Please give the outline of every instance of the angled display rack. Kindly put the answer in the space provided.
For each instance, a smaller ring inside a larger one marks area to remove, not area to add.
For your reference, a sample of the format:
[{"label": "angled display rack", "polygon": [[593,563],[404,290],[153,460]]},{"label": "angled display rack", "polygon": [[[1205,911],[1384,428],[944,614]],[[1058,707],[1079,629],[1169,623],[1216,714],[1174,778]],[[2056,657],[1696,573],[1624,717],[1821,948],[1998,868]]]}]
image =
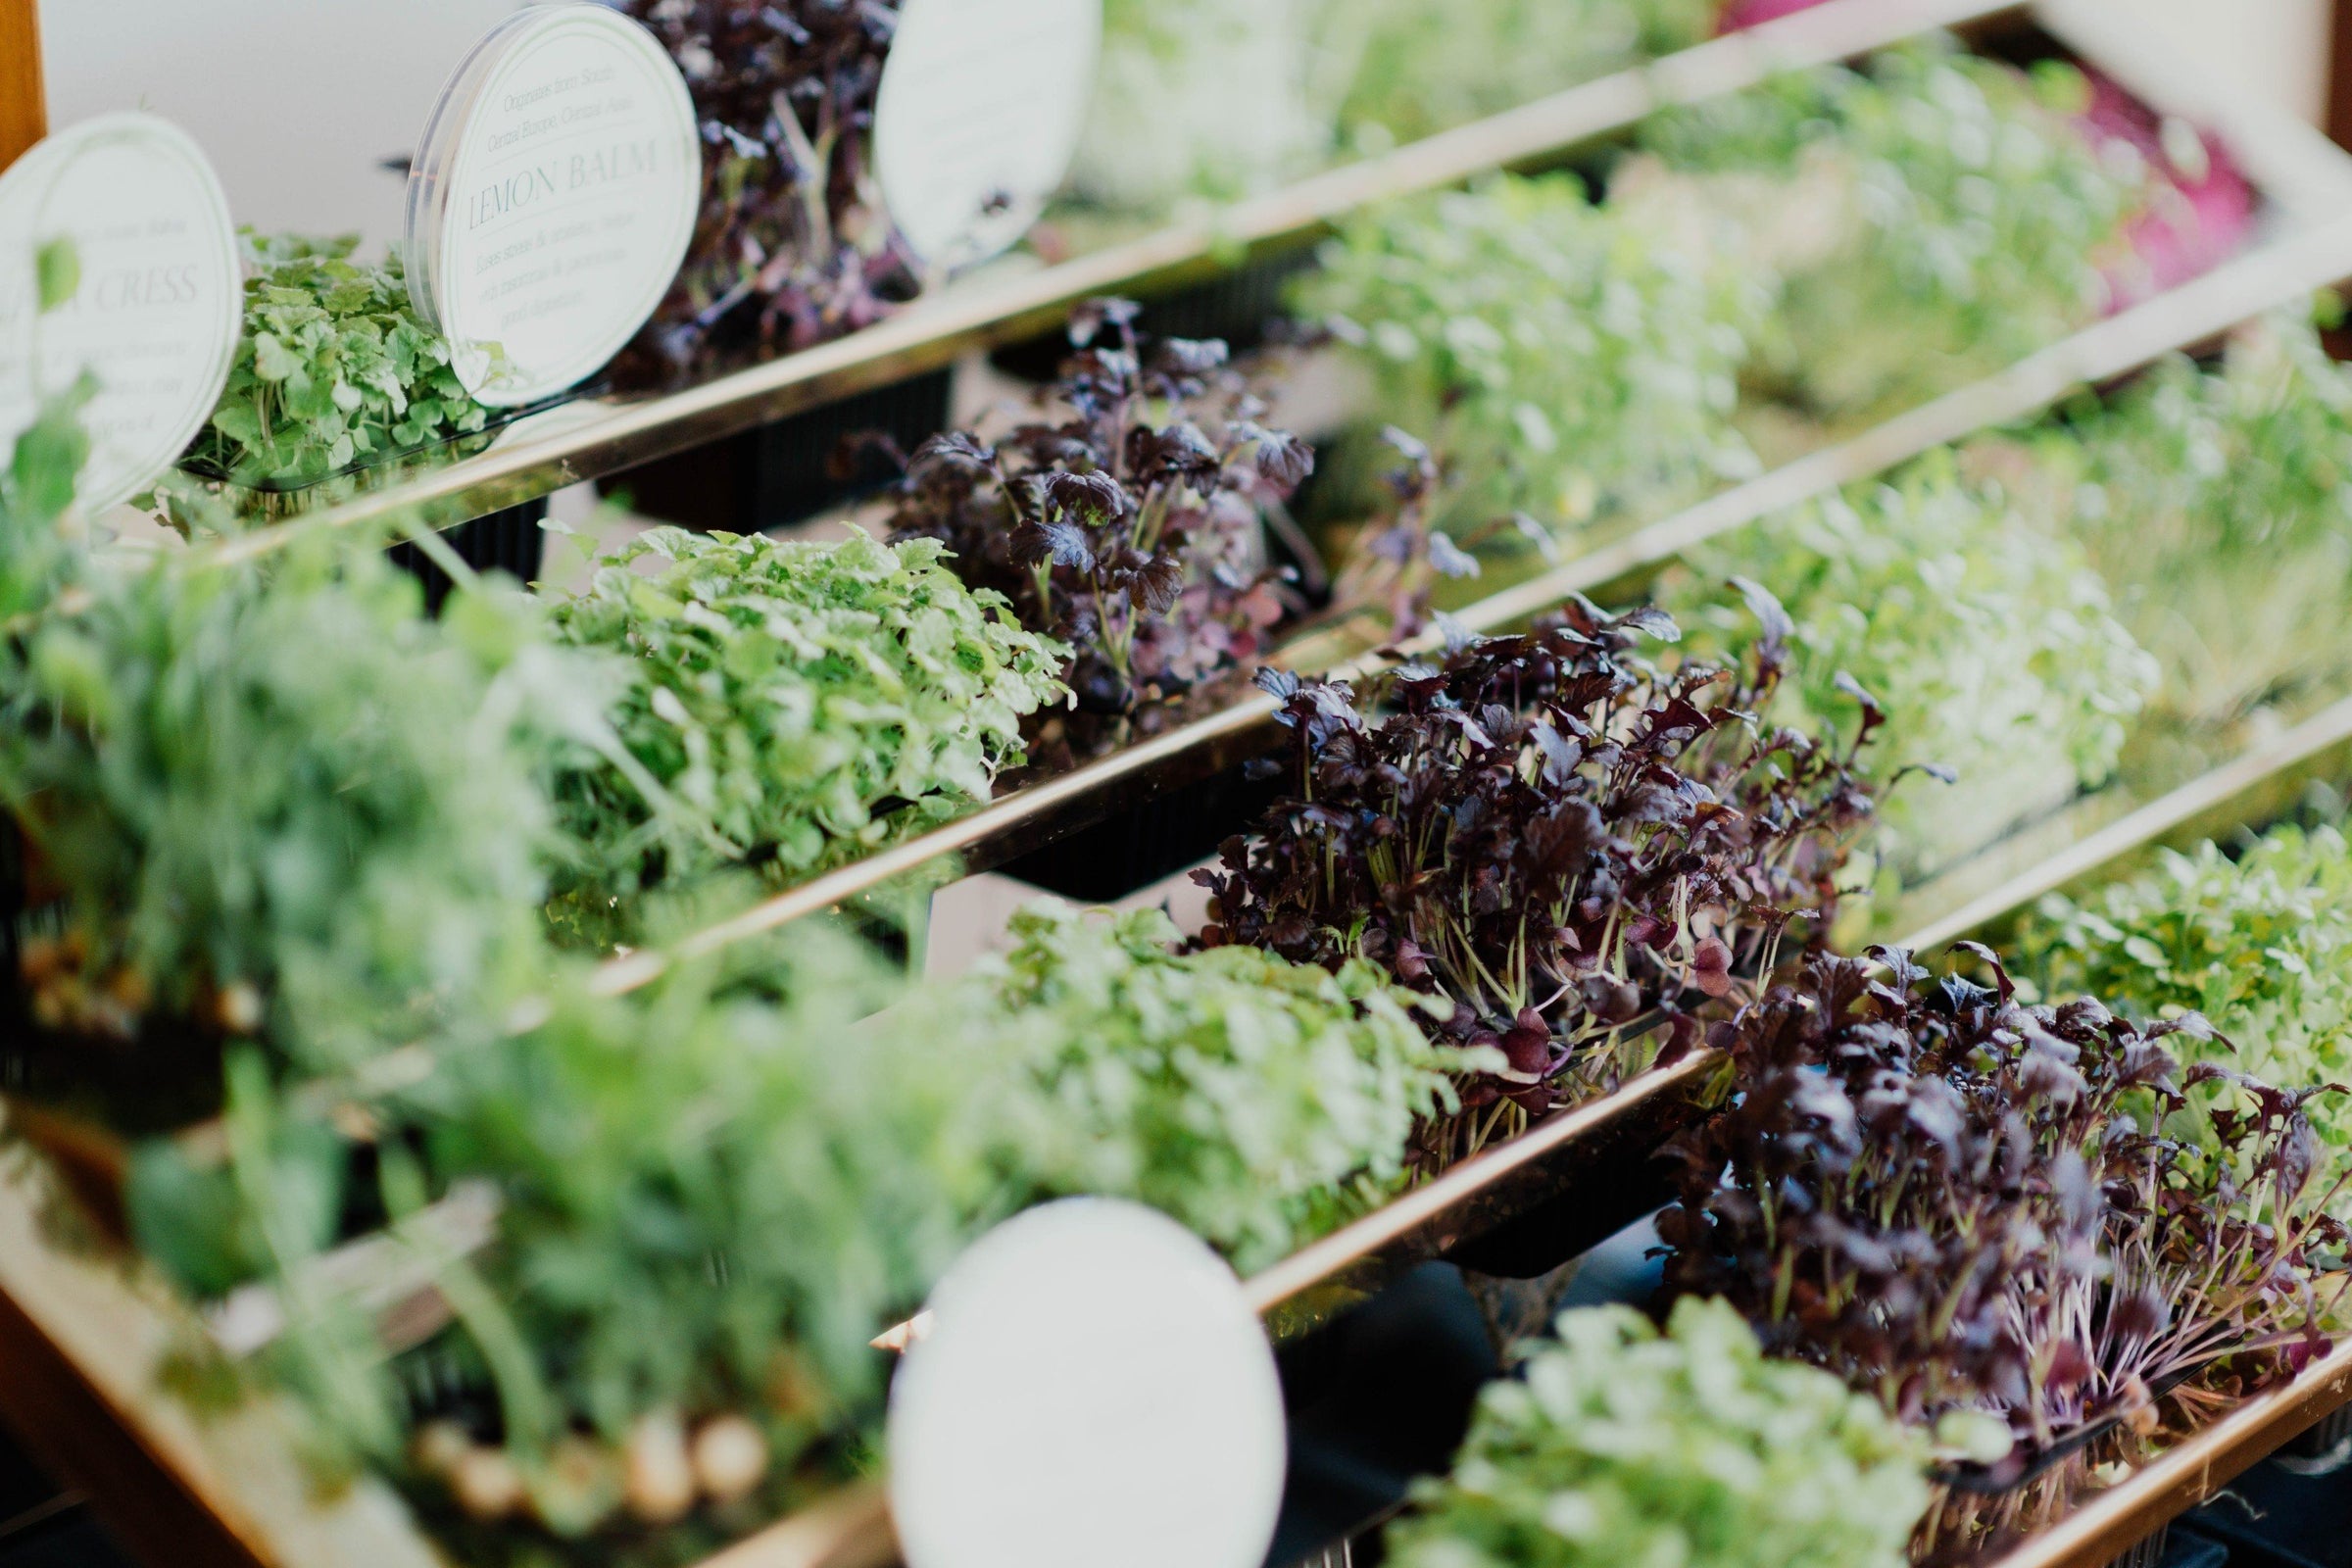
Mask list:
[{"label": "angled display rack", "polygon": [[[1656,108],[1752,85],[1777,69],[1852,58],[1936,26],[2035,27],[2155,104],[2220,130],[2269,201],[2270,228],[2256,246],[2202,277],[2090,326],[2014,366],[1485,598],[1458,614],[1475,631],[1509,629],[1575,594],[1628,595],[1692,546],[1981,430],[2033,417],[2080,388],[2108,383],[2352,274],[2352,162],[2269,109],[2210,91],[2145,53],[2129,20],[2090,0],[2021,6],[1943,0],[1831,0],[1830,4],[1300,183],[1273,195],[1055,267],[971,278],[855,337],[659,399],[574,402],[512,423],[478,455],[372,472],[351,492],[268,505],[288,519],[211,550],[263,553],[289,529],[332,528],[398,511],[452,524],[1052,329],[1083,298],[1171,289],[1313,239],[1364,205],[1500,169],[1557,164]],[[248,1568],[426,1567],[446,1561],[391,1489],[367,1478],[322,1498],[303,1472],[288,1412],[267,1399],[202,1415],[172,1391],[175,1365],[216,1330],[119,1249],[98,1220],[123,1162],[121,1148],[22,1105],[0,1106],[0,1417],[55,1471],[100,1499],[124,1543],[150,1560]],[[1722,1059],[1701,1052],[1551,1117],[1244,1282],[1276,1339],[1303,1337],[1411,1262],[1506,1249],[1527,1259],[1564,1260],[1612,1219],[1642,1212],[1646,1156],[1722,1089]],[[1882,923],[1924,949],[1996,926],[2050,890],[2092,883],[2156,845],[2271,819],[2293,787],[2352,771],[2352,698],[2345,698],[2173,790],[2138,801],[2115,791],[1910,894]],[[668,950],[616,957],[596,974],[607,994],[646,985],[669,962],[830,908],[955,856],[967,870],[1001,864],[1093,822],[1236,765],[1276,739],[1273,702],[1256,696],[1057,776],[1028,778],[965,818],[781,894]],[[2006,1568],[2100,1568],[2352,1396],[2352,1347],[2341,1347],[2288,1386],[2246,1402],[2005,1555]],[[853,1487],[709,1558],[698,1568],[876,1568],[897,1558],[879,1489]],[[1292,655],[1314,669],[1361,667],[1368,648],[1330,628]]]}]

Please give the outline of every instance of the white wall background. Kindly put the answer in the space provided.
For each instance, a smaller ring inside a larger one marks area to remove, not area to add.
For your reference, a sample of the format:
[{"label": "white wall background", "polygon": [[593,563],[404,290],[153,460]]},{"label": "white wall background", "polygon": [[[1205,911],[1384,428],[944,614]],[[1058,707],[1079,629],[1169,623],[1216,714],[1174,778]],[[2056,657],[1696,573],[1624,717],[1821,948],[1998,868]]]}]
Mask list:
[{"label": "white wall background", "polygon": [[[64,124],[109,109],[144,107],[179,122],[212,153],[240,220],[267,228],[333,232],[358,229],[378,243],[398,235],[403,181],[375,165],[411,151],[437,88],[473,38],[521,0],[41,0],[52,122]],[[2113,0],[2188,56],[2317,120],[2325,98],[2327,0]]]},{"label": "white wall background", "polygon": [[2190,59],[2201,61],[2252,91],[2278,94],[2282,103],[2316,123],[2323,116],[2327,86],[2329,0],[2108,0],[2112,5],[2144,18],[2149,28]]},{"label": "white wall background", "polygon": [[180,123],[207,149],[219,170],[237,220],[266,229],[330,233],[358,230],[378,245],[399,235],[405,178],[376,167],[382,159],[411,153],[441,83],[475,38],[520,0],[39,0],[51,123],[63,125],[108,110],[143,108]]}]

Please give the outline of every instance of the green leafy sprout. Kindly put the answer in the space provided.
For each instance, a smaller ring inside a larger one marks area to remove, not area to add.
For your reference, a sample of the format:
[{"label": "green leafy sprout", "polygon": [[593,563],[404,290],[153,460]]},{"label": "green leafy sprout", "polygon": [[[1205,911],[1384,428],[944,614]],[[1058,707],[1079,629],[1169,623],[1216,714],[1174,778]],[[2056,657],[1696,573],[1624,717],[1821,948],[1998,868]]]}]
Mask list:
[{"label": "green leafy sprout", "polygon": [[906,1033],[949,1041],[976,1097],[988,1101],[1013,1183],[1033,1198],[1081,1193],[1130,1198],[1162,1209],[1217,1247],[1245,1273],[1266,1266],[1400,1190],[1410,1137],[1419,1120],[1456,1107],[1451,1074],[1478,1065],[1477,1054],[1431,1044],[1407,995],[1391,989],[1375,966],[1351,959],[1334,972],[1239,946],[1177,955],[1175,926],[1157,909],[1104,917],[1044,900],[1014,916],[1010,952],[986,960],[972,977],[906,1006]]},{"label": "green leafy sprout", "polygon": [[1067,696],[1058,674],[1069,655],[1060,644],[1021,629],[999,594],[965,588],[931,540],[885,545],[857,530],[841,541],[793,541],[660,527],[598,559],[588,587],[551,602],[548,627],[559,646],[619,658],[626,675],[612,720],[636,769],[594,756],[559,772],[553,786],[560,825],[577,855],[564,894],[585,917],[612,899],[730,866],[760,866],[778,879],[799,879],[986,802],[998,772],[1023,760],[1022,720]]},{"label": "green leafy sprout", "polygon": [[1475,524],[1521,511],[1561,533],[1577,533],[1605,515],[1647,509],[1757,470],[1755,457],[1731,425],[1747,337],[1770,299],[1758,276],[1655,240],[1588,200],[1575,176],[1498,176],[1474,189],[1368,211],[1324,249],[1322,269],[1301,281],[1298,307],[1333,323],[1370,373],[1384,418],[1424,434],[1446,463],[1451,498],[1441,505],[1446,521]]},{"label": "green leafy sprout", "polygon": [[1886,714],[1873,762],[1886,786],[1906,769],[1942,768],[1954,775],[1948,786],[1930,776],[1902,779],[1882,798],[1876,854],[1908,878],[1934,870],[2109,777],[2159,676],[2156,662],[2117,620],[2103,583],[2072,543],[2048,533],[2019,510],[1995,482],[1963,478],[1952,453],[1938,450],[1895,476],[1760,522],[1693,552],[1655,596],[1688,631],[1692,658],[1719,658],[1748,636],[1748,612],[1730,579],[1754,579],[1778,598],[1795,623],[1796,663],[1772,711],[1776,720],[1811,726],[1844,718],[1866,698]]},{"label": "green leafy sprout", "polygon": [[470,596],[441,622],[425,620],[416,584],[371,550],[349,554],[322,541],[283,550],[270,569],[185,565],[170,558],[70,567],[74,612],[38,614],[0,647],[0,792],[24,839],[37,882],[61,894],[62,928],[27,943],[23,959],[30,1004],[43,1024],[133,1039],[151,1013],[185,1019],[201,1034],[268,1038],[314,1067],[350,1063],[433,1023],[490,1014],[516,962],[528,966],[548,817],[514,718],[530,677],[513,664],[514,605]]},{"label": "green leafy sprout", "polygon": [[1628,1307],[1587,1308],[1561,1314],[1554,1339],[1521,1348],[1519,1374],[1487,1387],[1450,1476],[1415,1485],[1416,1511],[1388,1531],[1389,1559],[1400,1568],[1622,1568],[1632,1564],[1701,1568],[1902,1568],[1910,1536],[1930,1506],[1929,1444],[1825,1371],[1765,1356],[1748,1325],[1725,1302],[1689,1298],[1677,1302],[1664,1333]]},{"label": "green leafy sprout", "polygon": [[1643,126],[1642,144],[1679,175],[1711,186],[1715,202],[1745,217],[1735,232],[1744,264],[1777,270],[1784,281],[1755,370],[1771,390],[1818,413],[1863,416],[1925,398],[1999,368],[2095,318],[2108,296],[2099,266],[2122,255],[2124,223],[2143,199],[2146,169],[2102,155],[2064,116],[2088,98],[2081,73],[2053,62],[2027,72],[1968,54],[1950,39],[1882,53],[1860,71],[1837,66],[1782,78],[1761,88],[1665,112]]},{"label": "green leafy sprout", "polygon": [[220,402],[183,460],[240,483],[291,488],[329,477],[345,469],[485,428],[489,415],[459,379],[448,342],[419,322],[411,305],[403,264],[396,252],[374,265],[352,260],[358,238],[261,237],[246,229],[242,232],[248,268],[243,330]]},{"label": "green leafy sprout", "polygon": [[2115,586],[2120,614],[2165,666],[2158,711],[2176,728],[2228,728],[2265,706],[2288,706],[2333,689],[2352,666],[2352,639],[2344,632],[2352,586],[2352,374],[2328,356],[2310,318],[2282,312],[2233,337],[2223,364],[2210,369],[2177,357],[2030,449],[2047,472],[2040,485],[2052,525],[2081,538],[2097,569]]},{"label": "green leafy sprout", "polygon": [[[2093,995],[2120,1012],[2153,1020],[2201,1014],[2225,1040],[2184,1032],[2169,1037],[2167,1046],[2185,1062],[2211,1060],[2288,1090],[2352,1081],[2352,851],[2337,825],[2311,829],[2281,826],[2232,857],[2208,840],[2187,853],[2158,850],[2153,866],[2138,876],[2080,896],[2053,895],[2042,902],[2016,938],[2021,966],[2052,1000]],[[2326,1149],[2324,1184],[2352,1158],[2352,1096],[2315,1097],[2304,1109]],[[2340,1218],[2352,1213],[2352,1201],[2339,1196],[2332,1207]]]}]

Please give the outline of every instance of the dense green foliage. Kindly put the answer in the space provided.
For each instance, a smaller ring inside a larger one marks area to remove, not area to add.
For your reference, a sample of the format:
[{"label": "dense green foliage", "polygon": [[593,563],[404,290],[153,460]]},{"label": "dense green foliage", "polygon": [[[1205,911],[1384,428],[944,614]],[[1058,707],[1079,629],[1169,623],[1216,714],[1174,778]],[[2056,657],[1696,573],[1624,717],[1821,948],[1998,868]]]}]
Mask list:
[{"label": "dense green foliage", "polygon": [[189,461],[246,483],[296,485],[325,478],[357,463],[375,460],[484,428],[489,414],[466,389],[452,364],[450,345],[416,318],[398,252],[379,264],[355,263],[356,235],[322,240],[291,236],[260,238],[246,230],[245,324],[221,401],[187,454]]},{"label": "dense green foliage", "polygon": [[[597,1001],[575,982],[557,988],[545,1020],[494,1048],[447,1053],[417,1089],[375,1102],[373,1114],[408,1136],[381,1141],[372,1193],[455,1316],[416,1349],[397,1350],[313,1265],[349,1195],[339,1141],[306,1130],[310,1112],[232,1061],[228,1127],[243,1246],[278,1284],[289,1332],[265,1354],[269,1371],[305,1396],[322,1455],[389,1468],[479,1557],[508,1560],[532,1539],[631,1541],[644,1524],[685,1523],[635,1560],[682,1560],[774,1515],[796,1494],[838,1474],[847,1450],[877,1420],[886,1359],[867,1340],[906,1309],[995,1206],[996,1180],[968,1139],[963,1080],[935,1071],[919,1052],[847,1047],[858,1021],[890,996],[891,980],[861,944],[818,924],[722,959],[674,969],[645,992]],[[434,1242],[427,1200],[488,1195],[498,1245],[467,1257]],[[716,1425],[732,1427],[740,1467],[729,1473],[688,1456],[687,1441]],[[151,1223],[185,1220],[186,1204],[150,1206]],[[149,1235],[170,1257],[185,1251],[184,1237]],[[478,1535],[495,1524],[523,1527],[521,1538]]]},{"label": "dense green foliage", "polygon": [[1819,412],[1859,414],[1916,401],[2017,359],[2096,317],[2106,296],[2099,264],[2121,254],[2123,222],[2134,209],[2144,169],[2112,169],[2062,113],[2085,102],[2084,82],[2070,67],[2040,66],[2032,76],[1945,45],[1908,47],[1876,57],[1864,71],[1831,67],[1661,115],[1643,129],[1643,143],[1680,175],[1701,179],[1721,206],[1743,217],[1734,232],[1742,264],[1777,270],[1784,282],[1758,367],[1775,389]]},{"label": "dense green foliage", "polygon": [[1068,651],[1017,626],[1000,595],[966,589],[930,540],[884,546],[860,532],[837,542],[798,542],[657,528],[599,560],[588,588],[552,604],[549,625],[560,644],[626,657],[627,678],[612,718],[628,753],[664,792],[659,803],[612,761],[592,757],[555,781],[558,813],[581,859],[575,876],[582,895],[603,899],[728,865],[760,865],[791,879],[869,850],[889,836],[930,826],[988,798],[997,772],[1022,760],[1021,719],[1066,696],[1058,675]]},{"label": "dense green foliage", "polygon": [[1348,83],[1338,111],[1340,142],[1354,151],[1375,151],[1393,141],[1414,140],[1702,41],[1714,31],[1717,0],[1453,0],[1438,6],[1423,0],[1324,0],[1318,40],[1327,74]]},{"label": "dense green foliage", "polygon": [[18,617],[39,612],[50,603],[75,567],[76,559],[58,527],[74,504],[77,477],[88,457],[89,441],[78,415],[94,388],[86,379],[67,396],[39,410],[32,423],[19,436],[5,466],[0,466],[0,633],[14,633]]},{"label": "dense green foliage", "polygon": [[1672,1564],[1679,1568],[1901,1568],[1908,1539],[1930,1504],[1927,1445],[1826,1372],[1765,1357],[1748,1327],[1722,1301],[1678,1301],[1664,1335],[1627,1307],[1564,1312],[1554,1340],[1526,1349],[1522,1377],[1496,1382],[1482,1394],[1469,1436],[1448,1479],[1416,1485],[1419,1511],[1388,1532],[1389,1560],[1402,1568],[1608,1568]]},{"label": "dense green foliage", "polygon": [[1448,468],[1458,521],[1525,510],[1552,528],[1572,532],[1605,514],[1650,506],[1754,469],[1754,458],[1730,425],[1748,330],[1769,300],[1759,277],[1653,238],[1588,201],[1578,179],[1568,175],[1499,176],[1469,192],[1450,192],[1363,214],[1324,253],[1324,267],[1300,287],[1300,306],[1334,321],[1370,370],[1383,417],[1426,435]]},{"label": "dense green foliage", "polygon": [[1866,487],[1776,516],[1693,552],[1688,566],[1671,573],[1660,600],[1690,631],[1695,654],[1715,658],[1745,643],[1749,616],[1741,596],[1724,586],[1735,576],[1760,582],[1782,602],[1795,624],[1792,670],[1772,711],[1777,719],[1818,725],[1855,711],[1854,681],[1887,717],[1870,765],[1884,787],[1903,769],[1937,765],[1957,775],[1948,787],[1928,776],[1906,779],[1881,802],[1880,854],[1907,873],[1933,868],[2110,775],[2158,674],[2155,662],[2115,619],[2103,585],[2076,548],[2026,518],[1996,484],[1964,481],[1948,453],[1936,453],[1886,484]]},{"label": "dense green foliage", "polygon": [[[2088,994],[2129,1014],[2156,1019],[2201,1013],[2227,1040],[2175,1036],[2175,1054],[2227,1064],[2287,1089],[2352,1081],[2352,851],[2337,828],[2275,830],[2233,859],[2209,841],[2187,854],[2160,850],[2155,866],[2143,875],[2075,899],[2052,895],[2021,930],[2016,944],[2022,965],[2053,1000]],[[2352,1103],[2338,1095],[2313,1101],[2306,1112],[2338,1171],[2352,1149]]]},{"label": "dense green foliage", "polygon": [[265,1036],[311,1064],[345,1063],[429,1024],[489,1011],[500,975],[529,953],[547,813],[515,733],[525,697],[569,679],[516,655],[525,611],[500,600],[467,598],[442,622],[424,620],[416,584],[372,553],[346,554],[320,541],[280,551],[267,576],[248,567],[184,568],[169,559],[76,571],[74,612],[43,613],[0,650],[0,798],[26,837],[33,886],[61,901],[63,930],[28,947],[24,959],[36,1015],[49,1024],[133,1036],[151,1010],[181,1018],[202,1033]]},{"label": "dense green foliage", "polygon": [[1089,1194],[1128,1197],[1164,1210],[1216,1246],[1245,1273],[1263,1267],[1396,1190],[1416,1119],[1456,1106],[1449,1072],[1482,1064],[1483,1056],[1431,1045],[1403,998],[1368,962],[1348,961],[1333,971],[1239,947],[1176,956],[1176,928],[1156,909],[1104,920],[1054,903],[1038,903],[1014,917],[1015,946],[965,981],[906,1008],[907,1034],[951,1041],[978,1066],[961,1069],[998,1118],[1000,1146],[1015,1181],[1035,1196]]},{"label": "dense green foliage", "polygon": [[2282,314],[2233,339],[2225,365],[2207,371],[2182,357],[2168,361],[2064,434],[2034,445],[2053,525],[2080,539],[2116,592],[2121,615],[2165,666],[2159,710],[2183,725],[2227,724],[2261,707],[2329,689],[2352,664],[2352,638],[2344,630],[2352,600],[2352,375],[2330,359],[2308,320]]},{"label": "dense green foliage", "polygon": [[1368,156],[1696,43],[1714,30],[1715,0],[1106,0],[1103,46],[1090,121],[1069,184],[1089,202],[1135,212],[1158,212],[1186,198],[1227,200],[1253,194],[1345,157]]},{"label": "dense green foliage", "polygon": [[1151,213],[1189,197],[1228,200],[1256,193],[1317,164],[1328,147],[1332,127],[1315,103],[1316,59],[1310,22],[1319,0],[1104,0],[1103,40],[1089,120],[1069,177],[1070,190],[1087,201],[1131,212]]},{"label": "dense green foliage", "polygon": [[2099,260],[2116,248],[2138,188],[2050,105],[2083,84],[2061,68],[2033,76],[1938,46],[1880,56],[1867,74],[1837,67],[1656,116],[1595,207],[1577,176],[1510,177],[1367,212],[1325,249],[1323,270],[1298,287],[1299,309],[1330,320],[1371,373],[1383,416],[1428,434],[1457,491],[1453,505],[1480,519],[1519,510],[1569,532],[1606,514],[1666,505],[1755,469],[1740,384],[1814,420],[1863,416],[1921,400],[2009,363],[2094,318],[2104,299]]}]

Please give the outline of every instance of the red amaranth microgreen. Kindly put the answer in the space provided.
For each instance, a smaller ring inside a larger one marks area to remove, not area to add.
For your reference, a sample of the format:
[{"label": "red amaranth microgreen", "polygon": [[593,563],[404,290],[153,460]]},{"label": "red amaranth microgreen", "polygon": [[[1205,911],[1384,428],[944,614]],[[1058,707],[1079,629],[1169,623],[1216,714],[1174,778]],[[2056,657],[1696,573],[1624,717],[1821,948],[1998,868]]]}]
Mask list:
[{"label": "red amaranth microgreen", "polygon": [[1665,674],[1636,651],[1642,638],[1674,639],[1673,621],[1652,609],[1612,617],[1580,599],[1530,635],[1482,640],[1457,635],[1439,665],[1410,664],[1358,689],[1268,671],[1259,682],[1283,702],[1290,792],[1267,810],[1253,838],[1227,841],[1220,871],[1195,873],[1213,893],[1208,944],[1245,943],[1325,965],[1368,956],[1410,987],[1453,1002],[1442,1040],[1501,1050],[1509,1068],[1465,1087],[1465,1119],[1431,1129],[1428,1156],[1446,1163],[1640,1060],[1639,1042],[1661,1033],[1671,1050],[1695,1044],[1704,1015],[1746,997],[1792,936],[1799,947],[1829,924],[1847,835],[1871,810],[1848,749],[1755,721],[1786,663],[1785,616],[1759,589],[1754,598],[1766,630],[1742,669],[1690,666]]},{"label": "red amaranth microgreen", "polygon": [[[2324,1214],[2307,1102],[2337,1088],[2281,1091],[2209,1062],[2182,1072],[2163,1040],[2211,1033],[2195,1016],[2139,1028],[2087,999],[2054,1008],[2020,1004],[1996,957],[1970,943],[1995,983],[1933,975],[1900,950],[1874,949],[1870,960],[1817,955],[1712,1035],[1735,1058],[1741,1096],[1674,1145],[1681,1196],[1659,1220],[1672,1289],[1729,1298],[1757,1327],[1769,1348],[1825,1366],[1922,1427],[1991,1414],[2010,1430],[2007,1456],[1947,1474],[1947,1503],[1921,1547],[1941,1556],[2048,1518],[2121,1443],[2206,1418],[2227,1401],[2287,1378],[2327,1347],[2317,1252],[2341,1245],[2343,1230]],[[2215,1120],[2216,1153],[2167,1135],[2166,1122],[2206,1083],[2231,1102]]]},{"label": "red amaranth microgreen", "polygon": [[656,381],[710,371],[745,358],[807,347],[877,321],[918,288],[915,262],[884,210],[870,163],[871,128],[882,69],[898,21],[898,0],[612,0],[655,33],[677,62],[692,94],[704,147],[703,198],[688,256],[653,321],[615,368],[627,380]]},{"label": "red amaranth microgreen", "polygon": [[1068,679],[1083,713],[1114,721],[1142,714],[1267,652],[1272,630],[1298,608],[1281,569],[1264,564],[1261,515],[1289,496],[1314,465],[1304,442],[1259,423],[1265,413],[1218,340],[1149,339],[1135,328],[1138,306],[1106,299],[1080,308],[1069,329],[1075,352],[1043,399],[1049,418],[1020,425],[994,445],[960,430],[932,438],[914,452],[898,494],[893,536],[939,539],[954,552],[953,567],[972,586],[1004,593],[1024,625],[1078,649]]}]

